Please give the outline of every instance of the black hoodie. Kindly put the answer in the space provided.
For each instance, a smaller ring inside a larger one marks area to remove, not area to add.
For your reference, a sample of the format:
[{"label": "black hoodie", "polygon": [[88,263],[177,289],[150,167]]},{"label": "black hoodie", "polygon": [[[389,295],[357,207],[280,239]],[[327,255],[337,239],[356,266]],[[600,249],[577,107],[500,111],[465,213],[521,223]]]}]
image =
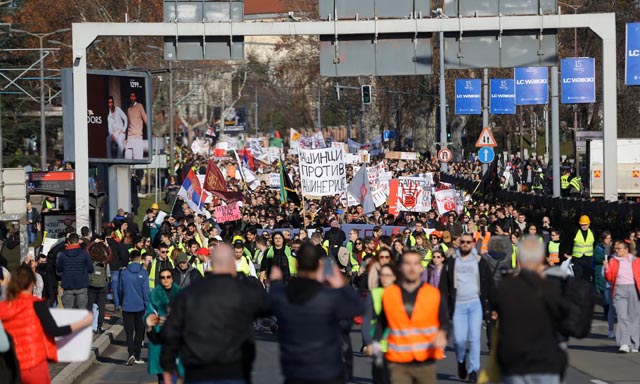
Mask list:
[{"label": "black hoodie", "polygon": [[292,278],[286,287],[280,281],[273,284],[270,292],[274,313],[278,319],[279,330],[278,334],[282,369],[285,378],[301,380],[336,380],[344,377],[344,365],[342,361],[340,320],[350,319],[362,313],[363,305],[355,290],[348,285],[338,289],[329,288],[314,280],[303,278]]}]

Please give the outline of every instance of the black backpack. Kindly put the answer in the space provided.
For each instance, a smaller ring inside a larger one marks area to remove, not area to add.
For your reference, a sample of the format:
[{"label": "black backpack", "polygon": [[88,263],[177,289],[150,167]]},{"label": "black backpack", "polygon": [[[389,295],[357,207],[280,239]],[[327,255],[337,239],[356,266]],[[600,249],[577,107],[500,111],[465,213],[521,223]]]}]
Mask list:
[{"label": "black backpack", "polygon": [[107,283],[107,269],[104,263],[96,262],[94,265],[94,271],[90,277],[90,286],[97,288],[102,288],[106,287]]},{"label": "black backpack", "polygon": [[585,338],[590,332],[595,302],[595,290],[593,284],[584,279],[580,278],[568,277],[564,282],[562,289],[565,309],[565,315],[560,322],[560,331],[563,335],[580,339]]}]

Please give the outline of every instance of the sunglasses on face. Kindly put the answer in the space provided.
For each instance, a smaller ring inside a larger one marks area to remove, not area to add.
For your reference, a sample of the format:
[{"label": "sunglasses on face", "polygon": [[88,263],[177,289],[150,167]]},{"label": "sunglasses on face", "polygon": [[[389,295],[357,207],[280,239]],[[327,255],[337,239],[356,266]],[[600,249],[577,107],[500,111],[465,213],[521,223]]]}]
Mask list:
[{"label": "sunglasses on face", "polygon": [[466,240],[468,241],[461,240],[460,243],[463,244],[472,244],[473,242],[474,241],[470,241]]},{"label": "sunglasses on face", "polygon": [[172,276],[170,275],[164,275],[159,277],[163,280],[173,279],[172,278]]},{"label": "sunglasses on face", "polygon": [[362,245],[364,243],[361,242],[357,242],[354,244],[358,245]]}]

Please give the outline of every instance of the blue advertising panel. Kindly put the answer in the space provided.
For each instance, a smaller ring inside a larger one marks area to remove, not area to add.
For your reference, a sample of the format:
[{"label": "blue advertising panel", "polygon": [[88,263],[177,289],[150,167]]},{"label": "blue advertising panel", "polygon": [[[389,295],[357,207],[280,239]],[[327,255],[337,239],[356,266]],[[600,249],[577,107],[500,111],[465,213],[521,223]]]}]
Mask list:
[{"label": "blue advertising panel", "polygon": [[561,89],[562,95],[561,102],[564,104],[587,103],[595,103],[595,60],[592,58],[568,58],[561,60]]},{"label": "blue advertising panel", "polygon": [[626,37],[625,84],[628,85],[640,85],[640,22],[626,24]]},{"label": "blue advertising panel", "polygon": [[465,115],[482,114],[481,97],[481,79],[456,79],[455,106],[455,114]]},{"label": "blue advertising panel", "polygon": [[515,91],[516,105],[529,105],[548,104],[548,71],[547,67],[520,67],[515,69]]},{"label": "blue advertising panel", "polygon": [[490,79],[490,114],[515,114],[514,79]]}]

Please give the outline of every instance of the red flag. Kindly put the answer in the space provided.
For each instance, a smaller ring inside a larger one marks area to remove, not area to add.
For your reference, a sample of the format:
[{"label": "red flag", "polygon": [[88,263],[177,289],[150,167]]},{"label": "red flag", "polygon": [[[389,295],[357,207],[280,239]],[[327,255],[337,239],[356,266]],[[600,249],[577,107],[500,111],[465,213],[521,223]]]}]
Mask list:
[{"label": "red flag", "polygon": [[208,162],[204,185],[205,190],[222,199],[230,204],[237,201],[244,201],[244,196],[241,192],[227,191],[227,186],[224,177],[213,159]]},{"label": "red flag", "polygon": [[277,130],[275,132],[275,138],[281,138],[280,132]]}]

